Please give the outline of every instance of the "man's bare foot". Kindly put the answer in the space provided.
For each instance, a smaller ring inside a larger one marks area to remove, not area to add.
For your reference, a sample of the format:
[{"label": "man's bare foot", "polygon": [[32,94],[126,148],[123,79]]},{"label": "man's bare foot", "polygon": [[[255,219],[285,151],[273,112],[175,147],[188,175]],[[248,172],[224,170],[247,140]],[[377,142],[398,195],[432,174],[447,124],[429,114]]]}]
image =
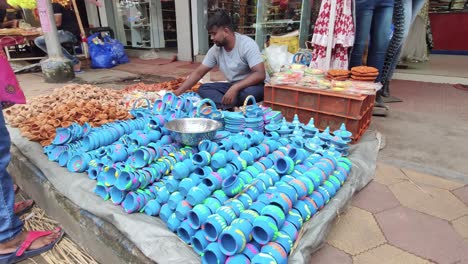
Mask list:
[{"label": "man's bare foot", "polygon": [[74,65],[73,64],[73,69],[75,72],[79,72],[81,69],[81,60],[78,64]]},{"label": "man's bare foot", "polygon": [[[23,243],[26,238],[27,234],[27,231],[23,231],[12,240],[9,241],[4,243],[0,243],[0,254],[9,254],[15,252],[19,246]],[[50,235],[38,238],[32,242],[31,246],[27,249],[29,250],[38,249],[43,247],[52,243],[60,236],[61,230],[60,228],[56,228],[53,230],[49,230],[52,232]]]}]

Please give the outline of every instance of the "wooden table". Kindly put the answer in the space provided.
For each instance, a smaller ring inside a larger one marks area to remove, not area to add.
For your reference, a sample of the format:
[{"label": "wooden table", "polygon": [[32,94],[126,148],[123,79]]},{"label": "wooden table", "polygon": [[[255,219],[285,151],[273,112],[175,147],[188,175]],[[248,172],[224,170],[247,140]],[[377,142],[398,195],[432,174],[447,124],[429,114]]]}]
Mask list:
[{"label": "wooden table", "polygon": [[39,57],[35,56],[31,57],[11,58],[10,52],[14,50],[10,47],[26,46],[27,45],[31,47],[33,46],[32,42],[35,41],[33,40],[42,34],[38,31],[31,31],[14,28],[12,29],[0,29],[0,48],[3,48],[7,57],[8,61],[34,60],[42,59],[46,57],[44,56]]}]

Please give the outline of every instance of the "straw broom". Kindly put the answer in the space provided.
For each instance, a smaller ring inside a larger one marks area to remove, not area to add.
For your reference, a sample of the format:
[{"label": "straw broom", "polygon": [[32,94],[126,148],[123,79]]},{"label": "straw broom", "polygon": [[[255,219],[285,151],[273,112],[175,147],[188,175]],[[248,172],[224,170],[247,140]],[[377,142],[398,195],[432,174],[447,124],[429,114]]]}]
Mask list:
[{"label": "straw broom", "polygon": [[[80,16],[78,8],[76,2],[76,0],[71,0],[77,20],[81,34],[82,39],[85,38],[86,38],[86,36],[82,22],[81,16]],[[80,40],[82,43],[83,51],[86,59],[90,58],[89,57],[88,45],[86,41]]]},{"label": "straw broom", "polygon": [[[48,263],[53,264],[65,263],[82,264],[99,264],[92,257],[81,249],[71,240],[65,235],[53,249],[46,252],[41,255],[44,260]],[[25,230],[51,230],[60,224],[59,223],[48,217],[42,209],[34,207],[29,214],[23,216],[24,226]],[[36,262],[32,259],[29,259],[34,262]]]}]

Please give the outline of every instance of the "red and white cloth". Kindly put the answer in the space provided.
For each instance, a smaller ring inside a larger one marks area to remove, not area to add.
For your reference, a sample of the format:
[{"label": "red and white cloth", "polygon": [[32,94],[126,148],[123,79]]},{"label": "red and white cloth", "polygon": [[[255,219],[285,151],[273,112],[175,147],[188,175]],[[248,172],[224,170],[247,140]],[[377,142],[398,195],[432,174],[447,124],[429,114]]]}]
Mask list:
[{"label": "red and white cloth", "polygon": [[[331,0],[323,0],[321,6],[318,18],[315,25],[312,43],[314,45],[313,56],[311,64],[311,67],[322,69],[348,69],[348,49],[353,46],[354,42],[355,33],[352,12],[352,0],[336,0],[336,16],[333,36],[328,36],[329,31],[328,26],[330,18],[331,8]],[[331,63],[327,66],[326,53],[329,37],[333,38]]]}]

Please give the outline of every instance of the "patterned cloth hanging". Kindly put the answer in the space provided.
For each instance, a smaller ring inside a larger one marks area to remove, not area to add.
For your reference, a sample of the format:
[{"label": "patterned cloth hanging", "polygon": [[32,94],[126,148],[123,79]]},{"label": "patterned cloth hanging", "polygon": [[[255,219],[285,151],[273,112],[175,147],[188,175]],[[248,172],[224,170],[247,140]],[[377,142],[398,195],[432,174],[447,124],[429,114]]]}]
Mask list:
[{"label": "patterned cloth hanging", "polygon": [[[353,46],[354,42],[355,33],[352,12],[352,0],[336,0],[336,17],[333,36],[328,36],[328,26],[330,18],[331,8],[331,0],[323,0],[321,5],[320,12],[315,25],[312,43],[314,46],[313,57],[311,67],[322,69],[347,69],[348,67],[348,49]],[[329,37],[333,37],[331,65],[327,65],[326,58],[326,51]]]}]

